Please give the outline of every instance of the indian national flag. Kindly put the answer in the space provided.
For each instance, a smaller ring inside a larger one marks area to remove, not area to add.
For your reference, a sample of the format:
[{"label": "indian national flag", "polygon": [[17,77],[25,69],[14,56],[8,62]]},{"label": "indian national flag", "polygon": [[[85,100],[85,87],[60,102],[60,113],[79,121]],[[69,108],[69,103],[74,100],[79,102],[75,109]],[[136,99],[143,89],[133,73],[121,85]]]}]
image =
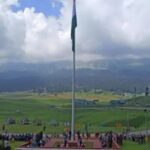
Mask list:
[{"label": "indian national flag", "polygon": [[76,0],[73,0],[73,6],[72,19],[71,32],[72,46],[72,51],[76,52],[75,51],[75,29],[77,26],[77,22],[76,9]]}]

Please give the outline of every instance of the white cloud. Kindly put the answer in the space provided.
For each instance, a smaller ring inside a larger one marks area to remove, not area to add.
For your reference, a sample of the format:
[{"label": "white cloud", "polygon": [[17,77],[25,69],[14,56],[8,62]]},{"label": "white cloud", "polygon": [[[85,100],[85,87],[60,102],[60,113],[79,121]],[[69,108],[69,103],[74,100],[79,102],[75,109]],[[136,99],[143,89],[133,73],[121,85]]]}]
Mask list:
[{"label": "white cloud", "polygon": [[15,6],[19,5],[18,0],[0,0],[0,7],[1,9],[5,9],[12,5],[17,5]]},{"label": "white cloud", "polygon": [[[81,1],[77,0],[77,14],[78,18],[77,37],[77,59],[85,62],[105,59],[131,58],[142,58],[150,56],[150,41],[149,43],[150,35],[150,21],[149,17],[150,9],[150,0],[83,0]],[[61,14],[59,18],[52,16],[47,17],[42,13],[36,13],[34,8],[27,8],[24,10],[18,12],[14,12],[10,9],[10,5],[17,4],[17,0],[0,0],[0,58],[4,61],[17,61],[40,62],[45,61],[68,60],[72,59],[70,32],[71,20],[72,4],[70,0],[60,0],[63,5],[61,9]]]}]

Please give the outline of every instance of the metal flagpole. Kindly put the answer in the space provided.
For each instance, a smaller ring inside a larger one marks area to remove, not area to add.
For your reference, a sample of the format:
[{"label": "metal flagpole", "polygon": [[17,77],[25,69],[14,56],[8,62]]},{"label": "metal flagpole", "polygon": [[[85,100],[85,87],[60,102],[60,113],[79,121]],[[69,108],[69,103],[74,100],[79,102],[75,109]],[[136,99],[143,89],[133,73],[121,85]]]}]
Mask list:
[{"label": "metal flagpole", "polygon": [[75,130],[75,65],[76,67],[75,62],[75,49],[73,52],[73,65],[72,80],[72,120],[71,133],[72,133],[71,136],[71,140],[73,141],[75,137],[75,132],[74,134]]},{"label": "metal flagpole", "polygon": [[147,109],[144,109],[145,117],[145,131],[146,143],[146,150],[148,150],[148,133],[147,120]]},{"label": "metal flagpole", "polygon": [[71,132],[71,141],[74,141],[75,139],[75,29],[77,26],[76,10],[76,0],[73,0],[73,10],[72,19],[71,34],[72,43],[73,59],[73,64],[72,79],[72,117]]}]

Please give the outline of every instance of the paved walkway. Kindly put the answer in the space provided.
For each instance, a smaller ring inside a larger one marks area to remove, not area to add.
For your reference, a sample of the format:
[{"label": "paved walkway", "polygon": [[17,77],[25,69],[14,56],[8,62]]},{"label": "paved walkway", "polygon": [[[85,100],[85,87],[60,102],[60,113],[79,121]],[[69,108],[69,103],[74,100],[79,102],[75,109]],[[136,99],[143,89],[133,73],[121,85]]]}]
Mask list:
[{"label": "paved walkway", "polygon": [[[67,147],[69,146],[64,147],[63,144],[63,139],[53,139],[49,141],[48,141],[44,147],[45,148],[57,149],[59,148],[52,148],[55,146],[53,145],[58,146],[54,144],[58,143],[60,145],[59,149],[63,149],[64,150],[65,149],[69,150],[67,149],[72,149],[72,150],[74,149],[72,148]],[[98,140],[100,139],[92,138],[88,138],[90,139],[84,138],[83,141],[83,143],[92,143],[93,147],[92,149],[101,149],[102,150],[103,149],[100,141]],[[112,149],[110,150],[114,149],[112,150],[116,150],[120,149],[120,147],[117,143],[113,142],[112,147]],[[84,150],[86,148],[82,147],[82,149],[79,145],[77,148],[73,148],[76,150],[80,149]],[[78,143],[77,140],[76,143]],[[88,149],[90,149],[89,147]]]},{"label": "paved walkway", "polygon": [[[83,138],[82,141],[85,145],[85,146],[86,147],[80,147],[77,140],[75,140],[75,144],[76,146],[69,147],[68,143],[66,147],[65,148],[63,142],[63,138],[59,138],[53,139],[55,138],[50,139],[46,142],[45,146],[41,148],[30,148],[28,147],[29,143],[24,144],[22,147],[15,149],[18,150],[49,150],[47,149],[54,150],[61,150],[59,149],[66,150],[70,150],[68,149],[75,150],[88,150],[86,149],[90,150],[94,150],[99,149],[103,150],[105,149],[103,148],[102,147],[101,143],[98,138],[92,137],[88,138],[87,140],[87,138]],[[117,143],[113,142],[112,147],[112,149],[110,149],[111,150],[120,150],[120,146]],[[108,150],[107,147],[105,150]],[[90,145],[88,146],[86,146],[88,144]],[[90,148],[85,148],[88,147]]]}]

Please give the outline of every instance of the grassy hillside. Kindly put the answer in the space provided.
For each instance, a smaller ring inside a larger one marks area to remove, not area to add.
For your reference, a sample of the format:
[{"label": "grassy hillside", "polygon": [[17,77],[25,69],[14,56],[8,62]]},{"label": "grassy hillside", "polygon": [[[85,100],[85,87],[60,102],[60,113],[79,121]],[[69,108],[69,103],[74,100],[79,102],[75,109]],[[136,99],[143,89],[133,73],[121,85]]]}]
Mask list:
[{"label": "grassy hillside", "polygon": [[[71,105],[71,93],[60,93],[40,95],[33,93],[29,93],[0,93],[0,130],[2,130],[2,126],[7,118],[12,118],[16,120],[16,125],[6,125],[7,131],[14,132],[37,132],[43,128],[43,125],[46,125],[46,133],[52,133],[63,132],[66,128],[64,125],[65,121],[71,121],[71,108],[67,106]],[[114,108],[109,108],[95,107],[89,108],[83,107],[85,108],[80,108],[76,109],[76,129],[84,131],[86,125],[90,132],[111,130],[120,131],[125,130],[129,121],[132,130],[145,129],[145,115],[143,110],[134,110]],[[90,99],[98,99],[98,102],[107,102],[113,99],[118,99],[123,98],[119,95],[115,95],[108,92],[102,93],[77,93],[77,98]],[[41,120],[43,124],[42,126],[37,126],[32,123],[30,125],[20,125],[20,120],[25,117],[28,118],[32,122],[35,120]],[[55,127],[49,124],[53,121],[58,121],[59,125]],[[150,127],[150,114],[148,113],[148,124]]]},{"label": "grassy hillside", "polygon": [[140,97],[135,97],[129,100],[128,100],[126,105],[131,106],[139,106],[140,107],[141,106],[146,107],[150,107],[150,96],[138,96]]}]

